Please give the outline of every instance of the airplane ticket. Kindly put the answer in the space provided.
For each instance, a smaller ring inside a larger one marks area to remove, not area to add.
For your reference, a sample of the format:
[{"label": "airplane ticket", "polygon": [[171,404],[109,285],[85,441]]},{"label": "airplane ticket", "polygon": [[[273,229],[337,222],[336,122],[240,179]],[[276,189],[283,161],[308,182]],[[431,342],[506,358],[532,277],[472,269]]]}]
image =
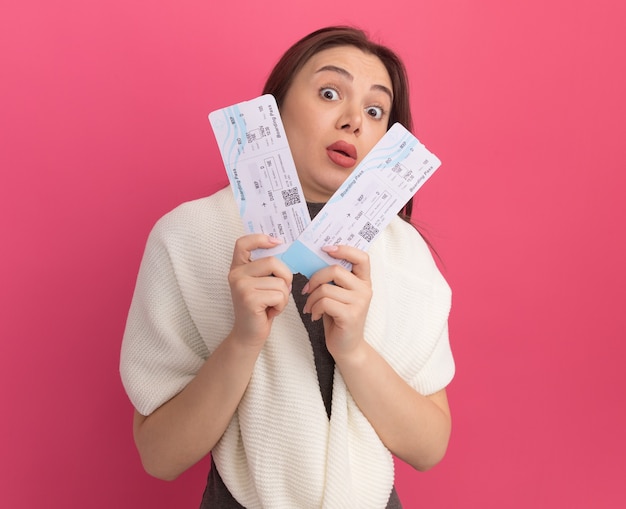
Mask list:
[{"label": "airplane ticket", "polygon": [[339,188],[310,224],[280,257],[295,272],[299,272],[308,277],[322,268],[331,264],[340,264],[350,270],[351,266],[346,260],[337,260],[320,249],[326,245],[348,245],[367,251],[378,235],[441,164],[440,160],[433,154],[399,122],[391,127]]},{"label": "airplane ticket", "polygon": [[273,255],[278,256],[288,248],[310,223],[310,217],[275,99],[271,94],[266,95],[211,112],[209,117],[245,229],[247,233],[264,233],[282,240],[282,244],[270,249],[257,249],[252,254],[252,259]]}]

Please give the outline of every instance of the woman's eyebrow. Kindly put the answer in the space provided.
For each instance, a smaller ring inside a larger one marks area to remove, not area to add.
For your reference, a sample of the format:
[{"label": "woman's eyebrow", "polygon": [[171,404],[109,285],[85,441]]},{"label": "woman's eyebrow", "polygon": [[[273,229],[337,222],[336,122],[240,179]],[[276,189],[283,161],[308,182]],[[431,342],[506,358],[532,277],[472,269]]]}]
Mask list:
[{"label": "woman's eyebrow", "polygon": [[332,65],[324,65],[315,72],[317,73],[321,73],[319,72],[328,71],[335,72],[339,74],[340,74],[351,81],[353,81],[354,77],[353,76],[350,72],[345,69],[338,66]]},{"label": "woman's eyebrow", "polygon": [[[314,73],[319,73],[324,71],[328,71],[337,73],[341,75],[350,81],[353,81],[354,79],[353,75],[345,69],[341,67],[333,65],[324,65]],[[379,90],[387,94],[393,102],[393,95],[390,89],[383,85],[375,84],[370,87],[374,90]]]}]

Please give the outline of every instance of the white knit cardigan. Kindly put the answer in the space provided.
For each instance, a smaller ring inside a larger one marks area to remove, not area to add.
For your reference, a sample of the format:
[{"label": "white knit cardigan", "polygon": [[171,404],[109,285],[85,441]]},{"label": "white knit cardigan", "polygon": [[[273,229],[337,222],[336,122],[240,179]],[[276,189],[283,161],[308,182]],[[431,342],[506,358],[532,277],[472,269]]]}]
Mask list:
[{"label": "white knit cardigan", "polygon": [[[327,416],[319,388],[311,343],[292,297],[285,311],[275,319],[271,333],[256,362],[251,381],[228,428],[212,453],[221,477],[235,498],[248,509],[341,508],[384,508],[394,483],[393,458],[349,394],[339,371],[335,369],[331,419]],[[150,234],[139,272],[122,345],[120,369],[124,386],[135,408],[146,416],[183,389],[233,326],[233,310],[227,278],[235,240],[244,233],[231,191],[228,187],[210,197],[183,204],[162,218]],[[454,364],[449,345],[447,323],[452,295],[422,238],[407,223],[395,218],[370,249],[373,295],[365,329],[366,340],[420,393],[429,395],[445,387],[454,375]]]}]

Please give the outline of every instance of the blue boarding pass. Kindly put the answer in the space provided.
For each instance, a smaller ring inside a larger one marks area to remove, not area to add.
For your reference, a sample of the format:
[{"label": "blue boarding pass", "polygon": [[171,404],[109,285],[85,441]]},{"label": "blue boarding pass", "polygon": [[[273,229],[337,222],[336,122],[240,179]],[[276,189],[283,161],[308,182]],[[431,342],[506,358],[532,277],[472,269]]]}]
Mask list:
[{"label": "blue boarding pass", "polygon": [[270,249],[257,249],[252,254],[252,259],[273,255],[279,257],[294,242],[310,223],[310,217],[275,99],[272,95],[268,94],[260,97],[211,112],[209,117],[244,226],[246,233],[263,233],[281,239],[282,243]]},{"label": "blue boarding pass", "polygon": [[310,278],[318,270],[332,264],[339,264],[351,270],[351,264],[345,260],[337,260],[320,249],[327,245],[348,245],[367,251],[378,235],[442,163],[401,124],[397,123],[392,126],[348,177],[309,225],[282,255],[282,259],[294,272],[299,272]]}]

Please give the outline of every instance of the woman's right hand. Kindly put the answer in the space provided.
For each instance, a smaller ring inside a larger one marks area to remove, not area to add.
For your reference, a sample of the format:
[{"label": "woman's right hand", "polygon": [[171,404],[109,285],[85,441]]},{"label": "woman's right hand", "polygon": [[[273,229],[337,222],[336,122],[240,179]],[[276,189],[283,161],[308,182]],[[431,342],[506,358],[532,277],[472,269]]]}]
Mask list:
[{"label": "woman's right hand", "polygon": [[270,256],[251,260],[251,254],[255,249],[264,248],[272,248],[279,244],[281,240],[264,234],[249,234],[238,239],[235,245],[230,271],[228,277],[234,309],[235,322],[233,327],[232,336],[250,346],[261,346],[269,335],[274,317],[281,313],[285,308],[288,302],[293,276],[289,268],[281,261],[274,256]]}]

